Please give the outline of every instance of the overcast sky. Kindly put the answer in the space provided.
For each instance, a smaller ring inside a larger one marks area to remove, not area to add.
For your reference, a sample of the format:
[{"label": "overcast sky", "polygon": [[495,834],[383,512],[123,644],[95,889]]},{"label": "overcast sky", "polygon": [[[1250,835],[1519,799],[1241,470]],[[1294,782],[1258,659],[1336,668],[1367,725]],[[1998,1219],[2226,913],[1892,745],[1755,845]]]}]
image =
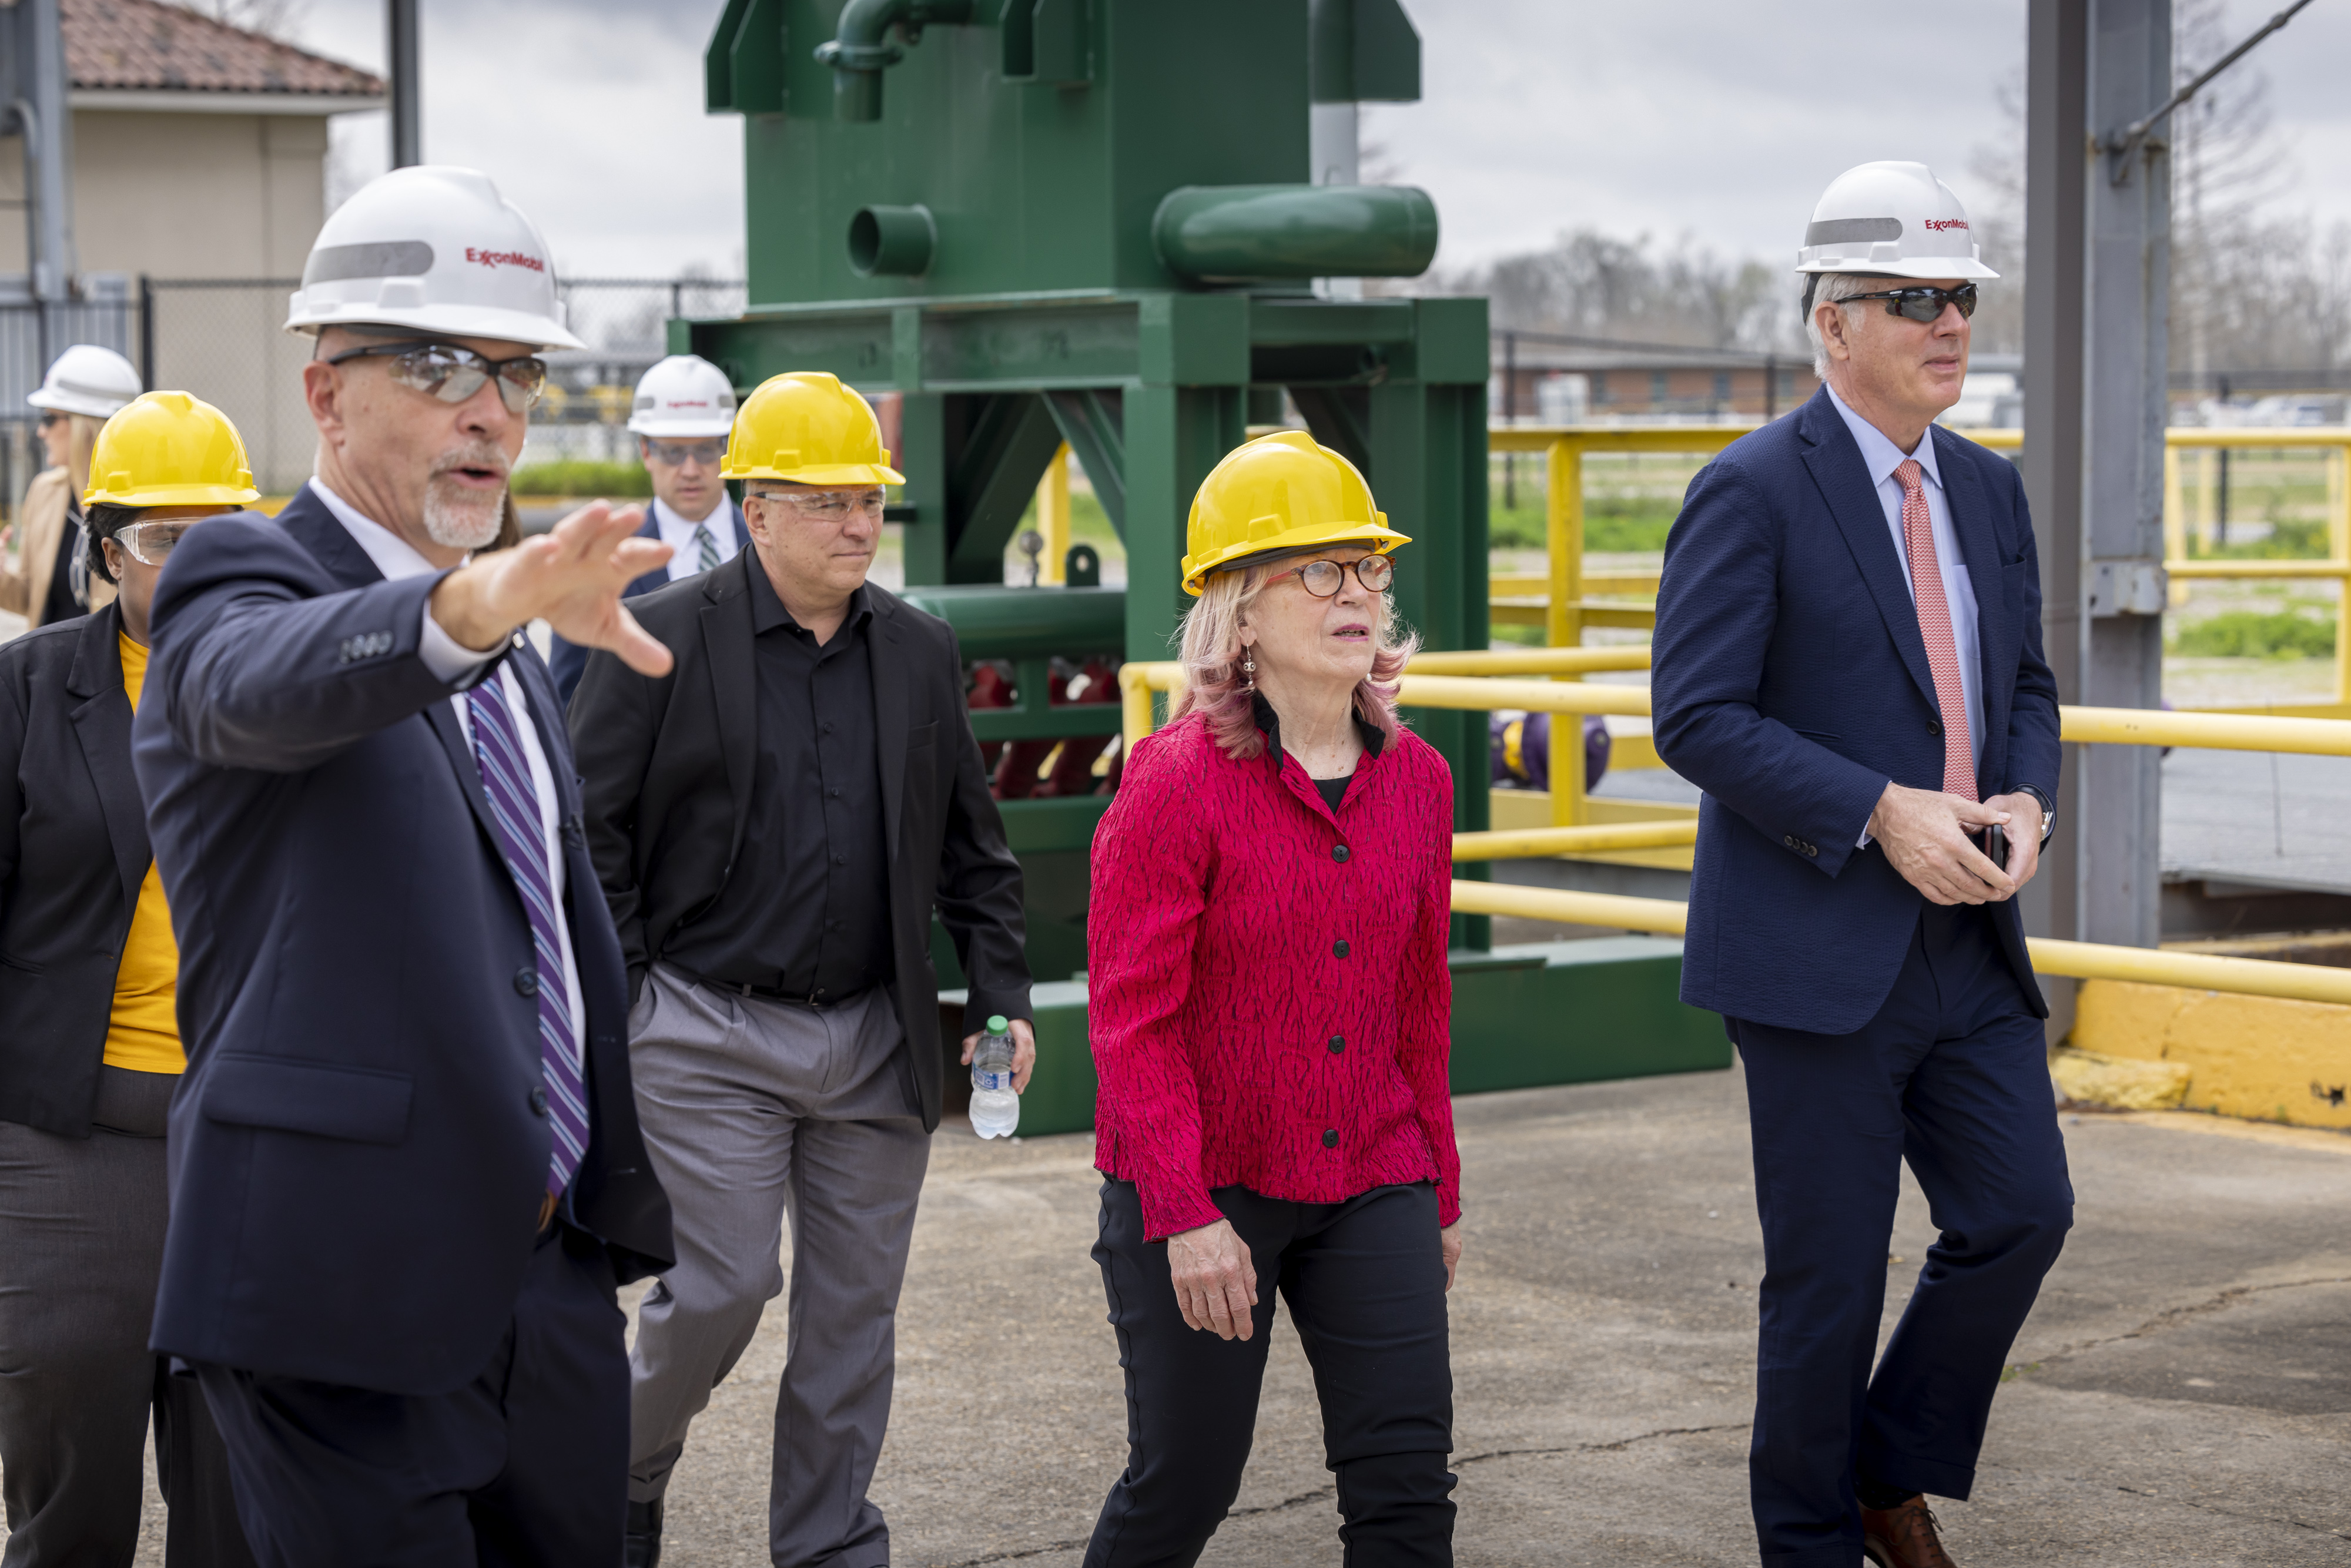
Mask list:
[{"label": "overcast sky", "polygon": [[[1539,246],[1559,232],[1583,225],[1792,263],[1792,247],[1820,189],[1844,167],[1877,157],[1923,160],[1972,201],[1983,194],[1969,171],[1972,152],[2009,135],[1998,93],[2023,64],[2025,0],[1979,0],[1970,5],[1885,0],[1824,10],[1779,0],[1405,0],[1424,40],[1424,101],[1368,111],[1365,140],[1383,148],[1398,178],[1431,191],[1445,225],[1440,265],[1456,267]],[[697,262],[732,273],[741,263],[740,120],[703,112],[701,56],[722,0],[423,0],[425,156],[485,168],[541,225],[567,272],[664,276]],[[2320,0],[2241,66],[2271,79],[2281,148],[2291,164],[2282,207],[2351,222],[2351,0]],[[381,0],[309,0],[298,21],[299,42],[372,69],[382,67]],[[349,117],[338,137],[367,169],[383,165],[381,115]],[[2275,0],[2227,0],[2231,35],[2248,32],[2276,8]]]}]

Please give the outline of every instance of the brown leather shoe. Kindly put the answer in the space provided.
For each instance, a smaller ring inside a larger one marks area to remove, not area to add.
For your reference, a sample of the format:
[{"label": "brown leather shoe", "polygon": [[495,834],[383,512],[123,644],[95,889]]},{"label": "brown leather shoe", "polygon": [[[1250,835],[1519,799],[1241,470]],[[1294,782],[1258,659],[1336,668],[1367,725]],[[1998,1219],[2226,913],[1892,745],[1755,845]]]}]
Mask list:
[{"label": "brown leather shoe", "polygon": [[1922,1494],[1888,1510],[1861,1509],[1866,1559],[1880,1568],[1957,1568],[1939,1541],[1938,1524]]}]

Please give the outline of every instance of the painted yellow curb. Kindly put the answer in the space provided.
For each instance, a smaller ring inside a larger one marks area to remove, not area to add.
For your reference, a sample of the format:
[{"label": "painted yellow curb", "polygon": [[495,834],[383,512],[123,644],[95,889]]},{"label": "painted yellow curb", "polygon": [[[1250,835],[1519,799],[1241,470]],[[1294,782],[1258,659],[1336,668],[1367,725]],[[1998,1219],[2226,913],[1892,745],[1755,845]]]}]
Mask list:
[{"label": "painted yellow curb", "polygon": [[2351,1007],[2105,980],[2088,980],[2079,987],[2076,1019],[2068,1042],[2075,1051],[2118,1062],[2165,1063],[2187,1070],[2188,1082],[2179,1108],[2299,1126],[2351,1130]]},{"label": "painted yellow curb", "polygon": [[2053,1079],[2068,1099],[2126,1110],[2160,1111],[2175,1110],[2183,1103],[2191,1082],[2191,1070],[2175,1061],[2126,1059],[2063,1045],[2051,1052],[2050,1063]]}]

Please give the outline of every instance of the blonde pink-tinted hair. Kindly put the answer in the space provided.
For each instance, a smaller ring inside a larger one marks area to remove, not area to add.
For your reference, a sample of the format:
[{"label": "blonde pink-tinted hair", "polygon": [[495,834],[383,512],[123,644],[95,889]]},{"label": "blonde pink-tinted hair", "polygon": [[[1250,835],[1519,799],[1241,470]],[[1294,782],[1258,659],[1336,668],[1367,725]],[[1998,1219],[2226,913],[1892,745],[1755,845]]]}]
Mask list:
[{"label": "blonde pink-tinted hair", "polygon": [[[1263,738],[1255,720],[1250,690],[1241,669],[1240,623],[1249,607],[1290,560],[1287,557],[1239,566],[1213,574],[1186,614],[1178,633],[1186,682],[1170,705],[1169,724],[1195,712],[1202,715],[1212,739],[1234,760],[1248,760],[1263,753]],[[1401,727],[1395,706],[1396,683],[1407,661],[1419,650],[1418,634],[1400,625],[1389,592],[1375,598],[1374,654],[1370,674],[1354,689],[1354,710],[1393,743]]]}]

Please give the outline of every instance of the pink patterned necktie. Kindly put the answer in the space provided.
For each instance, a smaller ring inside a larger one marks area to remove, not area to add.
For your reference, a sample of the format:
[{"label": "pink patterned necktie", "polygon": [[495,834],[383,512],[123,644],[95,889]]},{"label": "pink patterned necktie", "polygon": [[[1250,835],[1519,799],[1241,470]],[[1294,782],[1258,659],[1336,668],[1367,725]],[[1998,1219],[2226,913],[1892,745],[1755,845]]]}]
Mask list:
[{"label": "pink patterned necktie", "polygon": [[1946,751],[1943,792],[1975,800],[1980,798],[1975,775],[1971,739],[1953,628],[1931,528],[1931,517],[1923,486],[1923,470],[1917,459],[1905,459],[1893,472],[1904,492],[1902,521],[1916,608],[1940,710]]}]

